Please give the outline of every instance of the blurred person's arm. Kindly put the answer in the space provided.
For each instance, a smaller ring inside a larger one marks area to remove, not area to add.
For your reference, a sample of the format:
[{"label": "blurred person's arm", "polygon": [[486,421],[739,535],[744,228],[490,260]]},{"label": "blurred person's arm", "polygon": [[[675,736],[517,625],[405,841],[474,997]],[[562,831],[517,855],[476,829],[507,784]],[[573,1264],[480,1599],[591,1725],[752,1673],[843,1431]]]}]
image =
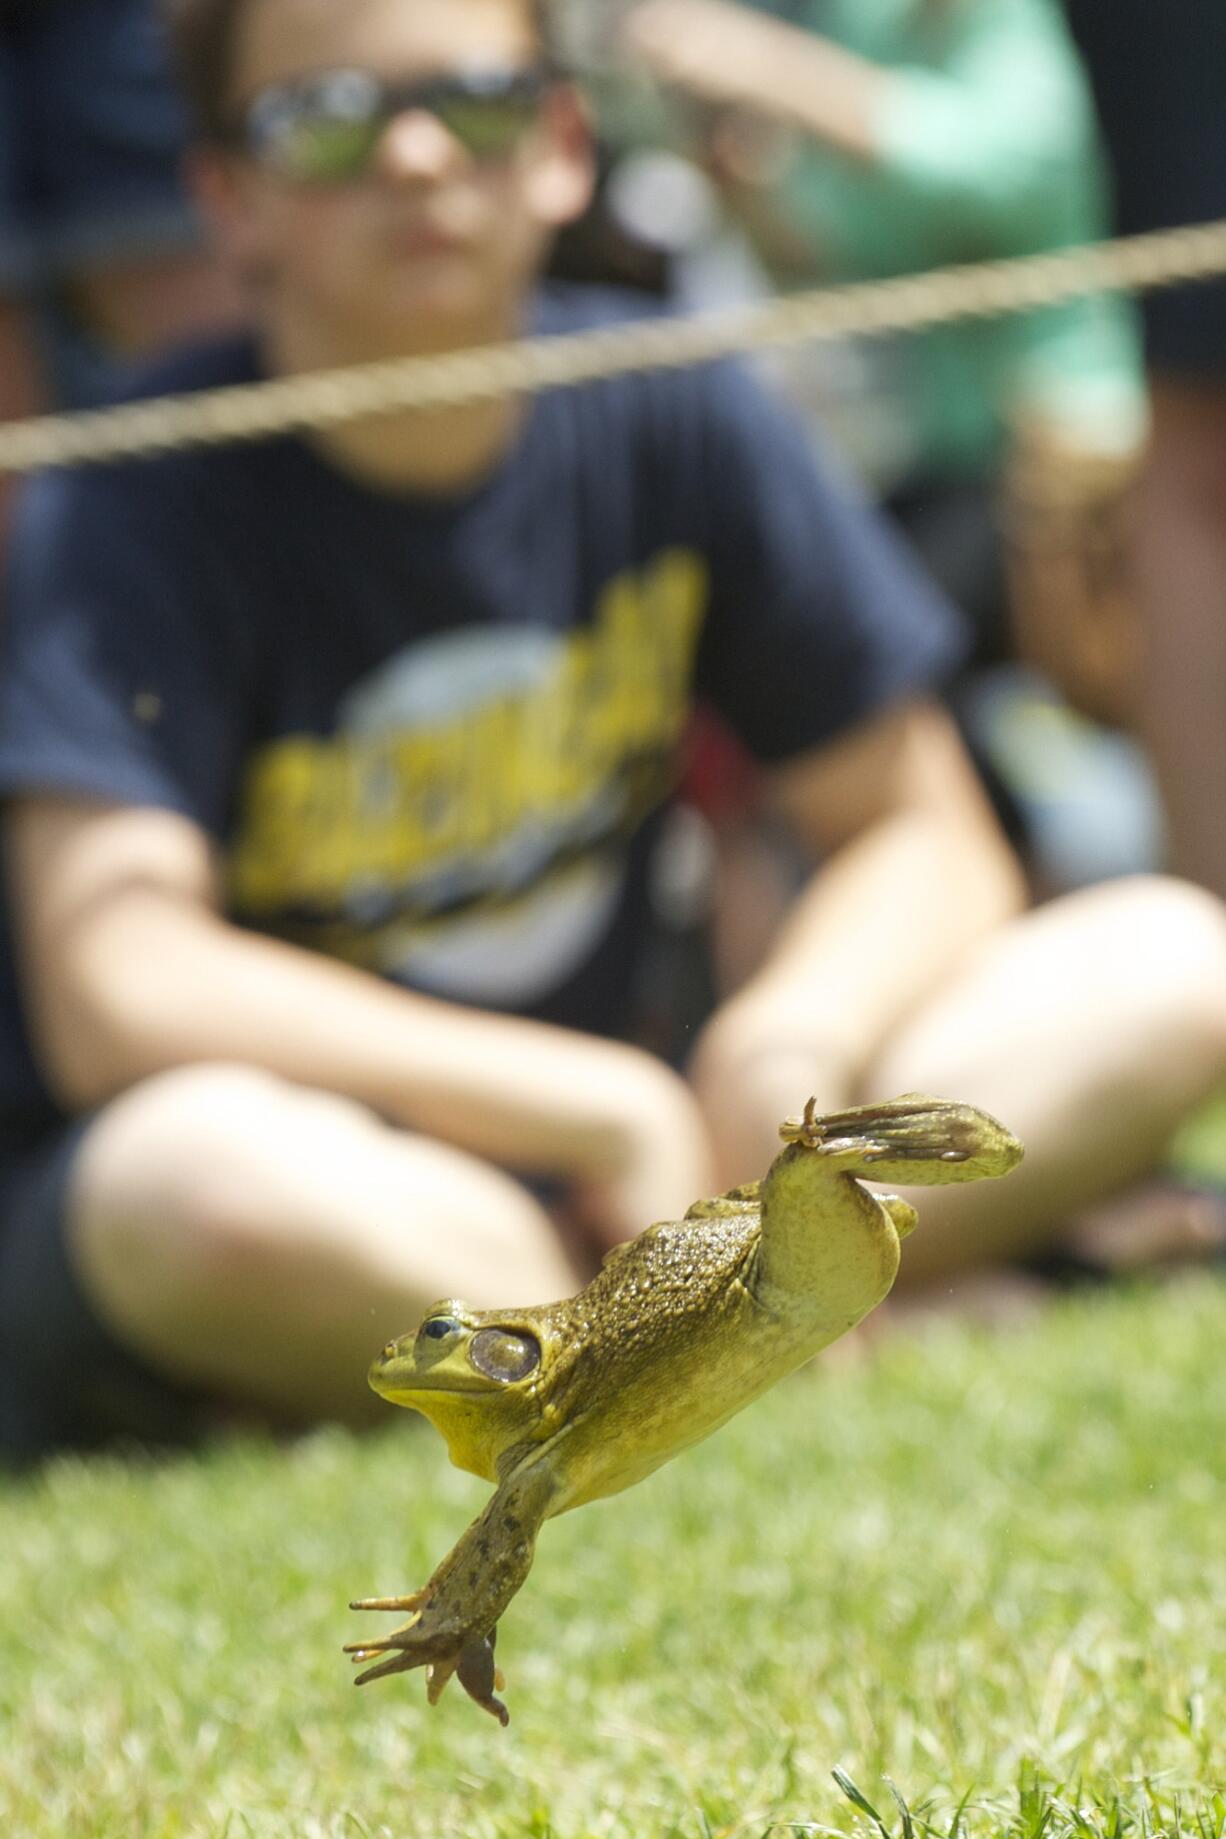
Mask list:
[{"label": "blurred person's arm", "polygon": [[[173,811],[99,803],[69,796],[25,795],[9,808],[7,837],[12,897],[33,1037],[48,1081],[68,1109],[94,1108],[153,1073],[192,1062],[239,1062],[352,1098],[397,1125],[436,1136],[512,1169],[571,1183],[612,1238],[648,1225],[677,1181],[673,1169],[690,1170],[705,1157],[700,1124],[686,1088],[668,1069],[633,1048],[526,1020],[473,1010],[406,991],[356,968],[235,926],[219,913],[216,856],[204,830]],[[683,1209],[694,1196],[677,1192],[675,1204]]]},{"label": "blurred person's arm", "polygon": [[1226,665],[1226,389],[1221,380],[1159,373],[1154,378],[1153,439],[1138,494],[1134,533],[1134,557],[1143,660],[1137,703],[1138,726],[1152,756],[1165,809],[1170,866],[1226,899],[1226,749],[1223,708]]},{"label": "blurred person's arm", "polygon": [[[809,234],[809,270],[828,262],[838,274],[870,276],[996,253],[1019,253],[1092,240],[1104,230],[1100,156],[1084,76],[1072,44],[1056,19],[1025,1],[998,8],[949,5],[933,29],[932,65],[874,65],[808,31],[723,0],[648,0],[630,20],[630,45],[659,77],[741,111],[712,129],[711,152],[740,220],[768,261],[782,272],[804,271],[794,252]],[[1122,302],[1097,297],[1006,322],[996,333],[995,407],[1006,438],[1001,507],[1015,647],[1083,711],[1101,720],[1127,721],[1136,697],[1138,630],[1124,574],[1129,492],[1139,467],[1147,420],[1138,332]],[[770,145],[769,124],[806,135],[838,158],[849,155],[875,176],[875,189],[825,180],[814,195]],[[755,121],[766,126],[766,139],[744,129]]]},{"label": "blurred person's arm", "polygon": [[854,1098],[890,1032],[956,972],[968,952],[1024,903],[1023,881],[950,719],[933,693],[962,662],[966,633],[955,612],[849,478],[739,372],[728,369],[708,379],[709,422],[704,434],[718,523],[711,536],[712,594],[696,666],[697,689],[759,765],[771,805],[819,868],[785,915],[760,966],[714,1015],[698,1044],[691,1069],[725,1179],[744,1180],[758,1168],[782,1112],[795,1107],[797,1087],[831,1109]]},{"label": "blurred person's arm", "polygon": [[718,107],[742,108],[814,135],[853,159],[868,163],[876,159],[874,120],[887,80],[875,65],[820,36],[727,0],[645,0],[629,14],[625,29],[626,50],[656,77]]},{"label": "blurred person's arm", "polygon": [[822,748],[772,769],[766,796],[796,836],[823,864],[798,895],[765,962],[712,1018],[696,1050],[693,1072],[726,1180],[745,1180],[762,1161],[779,1116],[795,1106],[797,1091],[816,1093],[820,1110],[878,1094],[862,1094],[859,1079],[895,1025],[957,971],[975,945],[1025,905],[1024,881],[950,720],[938,704],[922,699],[896,706]]},{"label": "blurred person's arm", "polygon": [[1061,177],[1071,141],[1090,150],[1092,114],[1075,52],[1055,19],[1031,6],[987,7],[962,3],[944,9],[940,67],[876,63],[810,30],[726,0],[646,0],[630,14],[625,35],[627,50],[657,78],[715,106],[750,110],[867,167],[886,173],[905,195],[917,231],[930,241],[934,259],[966,257],[968,240],[1016,243],[1033,208]]},{"label": "blurred person's arm", "polygon": [[1000,482],[999,520],[1008,589],[1012,642],[1019,657],[1042,673],[1080,713],[1104,723],[1127,728],[1136,722],[1142,677],[1141,632],[1129,550],[1136,509],[1136,486],[1145,458],[1141,441],[1114,451],[1106,440],[1095,445],[1095,429],[1034,420],[1014,428]]}]

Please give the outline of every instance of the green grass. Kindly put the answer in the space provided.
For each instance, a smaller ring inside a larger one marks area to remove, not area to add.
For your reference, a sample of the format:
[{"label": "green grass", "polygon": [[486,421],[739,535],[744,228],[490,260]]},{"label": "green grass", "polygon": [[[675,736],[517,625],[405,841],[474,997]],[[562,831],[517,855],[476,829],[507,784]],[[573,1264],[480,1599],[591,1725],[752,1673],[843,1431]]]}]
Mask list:
[{"label": "green grass", "polygon": [[1172,1173],[1193,1184],[1200,1184],[1220,1192],[1226,1191],[1226,1086],[1219,1086],[1187,1117],[1173,1139],[1167,1163]]},{"label": "green grass", "polygon": [[347,1597],[419,1584],[488,1491],[448,1467],[441,1442],[400,1415],[364,1441],[329,1431],[286,1449],[248,1441],[166,1464],[62,1461],[35,1478],[0,1484],[0,1831],[9,1839],[178,1839],[184,1835],[510,1839],[691,1839],[790,1832],[1007,1834],[1016,1839],[1226,1833],[1226,1285],[1208,1279],[1186,1287],[1075,1300],[1007,1333],[950,1324],[887,1340],[865,1360],[819,1362],[632,1493],[546,1527],[533,1574],[503,1621],[501,1648],[514,1722],[504,1733],[453,1687],[431,1712],[417,1674],[353,1691],[339,1646],[356,1632]]}]

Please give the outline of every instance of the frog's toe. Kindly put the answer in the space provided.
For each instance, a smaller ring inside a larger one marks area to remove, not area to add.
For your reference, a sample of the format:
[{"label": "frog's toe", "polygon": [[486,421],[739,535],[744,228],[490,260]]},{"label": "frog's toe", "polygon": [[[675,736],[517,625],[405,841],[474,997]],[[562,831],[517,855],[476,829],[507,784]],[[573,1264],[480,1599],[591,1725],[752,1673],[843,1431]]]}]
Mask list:
[{"label": "frog's toe", "polygon": [[439,1647],[422,1626],[424,1591],[410,1596],[395,1598],[363,1599],[350,1606],[354,1608],[412,1609],[408,1620],[385,1635],[365,1638],[345,1645],[343,1651],[350,1656],[355,1665],[385,1655],[378,1665],[359,1675],[355,1683],[360,1684],[377,1677],[427,1664],[437,1657]]},{"label": "frog's toe", "polygon": [[[494,1716],[505,1727],[509,1722],[509,1710],[495,1695],[495,1690],[504,1688],[504,1678],[494,1659],[496,1628],[487,1636],[469,1642],[463,1649],[455,1666],[456,1675],[467,1694],[480,1706]],[[432,1668],[427,1690],[432,1702],[436,1695],[433,1675],[438,1669]]]},{"label": "frog's toe", "polygon": [[380,1656],[389,1657],[360,1675],[354,1683],[362,1684],[372,1679],[428,1663],[429,1653],[417,1651],[422,1642],[410,1640],[421,1621],[427,1591],[423,1589],[406,1595],[360,1599],[350,1602],[351,1610],[409,1612],[408,1620],[385,1636],[365,1638],[345,1645],[343,1650],[356,1665]]},{"label": "frog's toe", "polygon": [[345,1645],[344,1650],[357,1666],[373,1660],[354,1680],[357,1685],[425,1666],[428,1700],[433,1706],[452,1677],[457,1677],[467,1694],[505,1726],[509,1721],[509,1711],[494,1694],[505,1683],[494,1661],[495,1632],[477,1635],[458,1627],[440,1628],[424,1604],[425,1592],[418,1592],[416,1598],[369,1599],[356,1606],[399,1607],[411,1602],[421,1602],[407,1622],[387,1635]]},{"label": "frog's toe", "polygon": [[423,1589],[410,1594],[390,1597],[374,1597],[350,1601],[349,1608],[356,1611],[385,1611],[398,1612],[419,1610],[424,1602],[427,1592]]},{"label": "frog's toe", "polygon": [[365,1648],[346,1648],[356,1665],[381,1654],[388,1655],[377,1664],[369,1667],[356,1676],[354,1683],[360,1686],[376,1679],[416,1668],[427,1663],[424,1657],[403,1650],[389,1649],[389,1644],[377,1643]]}]

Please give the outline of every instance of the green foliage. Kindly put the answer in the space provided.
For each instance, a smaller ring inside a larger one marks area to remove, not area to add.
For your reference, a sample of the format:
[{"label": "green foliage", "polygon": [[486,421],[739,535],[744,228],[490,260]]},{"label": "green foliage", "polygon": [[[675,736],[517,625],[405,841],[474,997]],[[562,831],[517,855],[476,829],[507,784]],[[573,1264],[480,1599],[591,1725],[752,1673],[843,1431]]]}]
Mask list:
[{"label": "green foliage", "polygon": [[447,1466],[441,1443],[402,1415],[365,1440],[325,1431],[288,1447],[243,1440],[175,1461],[65,1460],[0,1488],[0,1833],[22,1839],[606,1839],[741,1839],[838,1833],[880,1839],[1226,1839],[1226,1287],[1211,1278],[1186,1286],[1075,1299],[1007,1332],[945,1324],[826,1357],[630,1494],[546,1526],[534,1571],[500,1631],[513,1723],[504,1734],[456,1690],[429,1711],[419,1675],[352,1690],[339,1646],[356,1631],[347,1598],[417,1586],[488,1492]]},{"label": "green foliage", "polygon": [[1167,1160],[1170,1173],[1193,1185],[1202,1185],[1220,1192],[1226,1189],[1226,1086],[1218,1088],[1184,1121],[1171,1144]]}]

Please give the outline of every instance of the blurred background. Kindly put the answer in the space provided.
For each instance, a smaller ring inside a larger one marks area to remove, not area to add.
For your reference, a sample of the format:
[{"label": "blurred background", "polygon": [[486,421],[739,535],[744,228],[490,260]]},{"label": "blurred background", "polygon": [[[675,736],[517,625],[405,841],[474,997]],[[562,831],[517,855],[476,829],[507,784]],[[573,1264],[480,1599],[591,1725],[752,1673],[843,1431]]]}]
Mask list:
[{"label": "blurred background", "polygon": [[[667,1832],[835,1831],[829,1768],[842,1757],[890,1813],[878,1776],[935,1794],[948,1833],[983,1786],[1020,1809],[976,1830],[1028,1836],[1223,1831],[1222,1284],[1089,1290],[1000,1340],[935,1322],[930,1340],[884,1337],[875,1367],[859,1345],[697,1453],[684,1483],[563,1521],[514,1633],[517,1749],[474,1748],[465,1706],[427,1715],[417,1692],[378,1703],[336,1688],[346,1593],[423,1575],[467,1512],[473,1484],[428,1452],[327,1433],[288,1447],[233,1441],[196,1464],[73,1464],[0,1488],[0,1827],[31,1834],[196,1833],[249,1833],[464,1832],[481,1836],[665,1831],[665,1809],[691,1804]],[[1226,281],[899,335],[816,343],[754,364],[877,500],[972,622],[976,643],[949,701],[1039,900],[1139,870],[1170,868],[1226,898]],[[798,289],[1069,248],[1113,235],[1226,218],[1226,5],[1211,0],[562,0],[570,60],[591,95],[601,173],[595,205],[554,247],[552,273],[630,290],[661,311],[692,312]],[[0,422],[105,401],[136,359],[241,317],[241,302],[210,256],[181,174],[186,130],[153,0],[0,0]],[[712,716],[701,714],[689,739],[686,793],[654,890],[676,946],[660,973],[659,1045],[704,1003],[702,934],[716,876],[725,892],[714,970],[728,983],[757,955],[798,870],[782,846],[749,825],[754,768]],[[1170,1165],[1195,1188],[1226,1196],[1226,1093],[1184,1127]],[[0,565],[14,485],[0,478]],[[1198,1788],[1213,1800],[1203,1817],[1179,1801]]]},{"label": "blurred background", "polygon": [[[1143,304],[1091,295],[1056,308],[909,335],[821,342],[758,363],[770,382],[841,454],[975,624],[976,649],[950,701],[1039,897],[1135,870],[1168,866],[1226,894],[1226,827],[1220,818],[1226,643],[1226,287],[1214,283],[1156,293]],[[553,273],[634,290],[684,312],[794,289],[1068,247],[1111,234],[1226,216],[1226,138],[1213,75],[1226,67],[1226,22],[1216,0],[1175,0],[1158,25],[1140,0],[775,0],[743,7],[720,0],[571,0],[560,12],[570,59],[593,100],[602,175],[594,208],[556,244]],[[181,180],[185,128],[153,0],[9,0],[0,18],[0,420],[102,400],[130,361],[241,313],[230,283],[212,264]],[[703,880],[746,795],[749,765],[713,723],[700,722],[693,738],[688,831],[663,872],[660,894],[683,932],[702,905]],[[788,879],[787,863],[738,862],[730,844],[725,874]],[[732,960],[755,947],[731,926],[724,948]]]},{"label": "blurred background", "polygon": [[[634,289],[686,311],[789,289],[1049,249],[1226,212],[1226,151],[1210,74],[1226,66],[1222,9],[1185,0],[1166,11],[1160,35],[1140,0],[1106,8],[1072,0],[770,0],[750,8],[672,0],[570,0],[561,17],[571,59],[593,97],[602,177],[595,207],[557,243],[555,273]],[[1181,567],[1209,605],[1226,578],[1221,459],[1212,457],[1214,417],[1226,417],[1226,313],[1221,285],[1153,296],[1147,376],[1143,318],[1129,302],[1090,297],[1053,310],[922,334],[813,344],[764,363],[772,383],[837,446],[976,625],[977,652],[955,695],[957,715],[1041,893],[1164,863],[1226,891],[1226,855],[1211,782],[1224,676],[1219,618],[1172,614],[1165,571]],[[211,264],[180,178],[185,129],[153,0],[9,0],[0,23],[0,420],[99,400],[128,361],[240,313],[229,281]],[[1159,515],[1178,529],[1139,532],[1134,514],[1151,416],[1160,444]],[[701,784],[728,798],[740,769],[721,737],[703,737]],[[816,58],[804,68],[762,26],[803,32]],[[1192,496],[1167,478],[1171,468],[1203,467]],[[1147,621],[1145,583],[1164,613],[1160,632]],[[1190,379],[1195,427],[1178,413]]]}]

